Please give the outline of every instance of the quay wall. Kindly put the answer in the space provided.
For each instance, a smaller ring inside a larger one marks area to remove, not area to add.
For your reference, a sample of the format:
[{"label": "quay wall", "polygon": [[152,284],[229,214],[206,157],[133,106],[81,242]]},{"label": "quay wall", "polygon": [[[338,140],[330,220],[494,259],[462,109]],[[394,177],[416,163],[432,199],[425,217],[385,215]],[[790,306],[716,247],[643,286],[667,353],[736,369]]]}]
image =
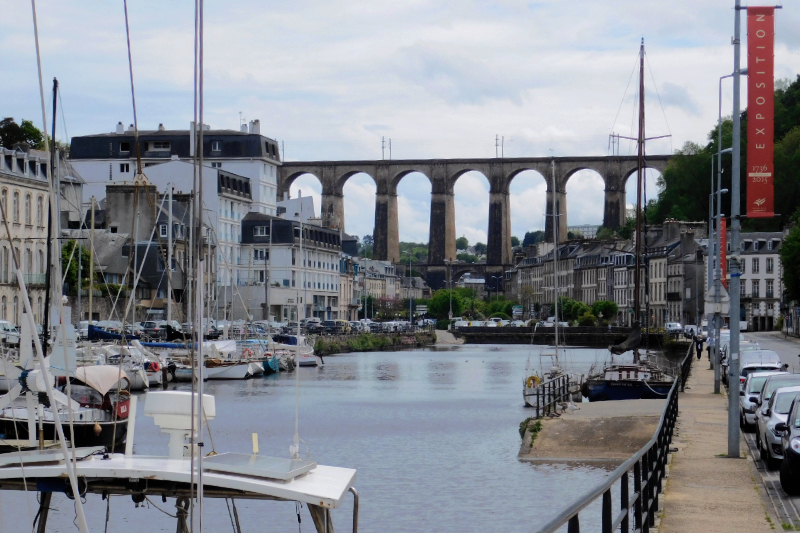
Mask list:
[{"label": "quay wall", "polygon": [[315,354],[325,356],[340,353],[392,350],[415,348],[436,344],[436,335],[428,331],[418,333],[366,333],[358,335],[344,335],[320,336],[312,340]]},{"label": "quay wall", "polygon": [[[469,328],[459,328],[453,333],[457,338],[461,338],[468,344],[554,344],[555,333],[552,328],[538,329],[535,333],[532,327],[471,327]],[[630,333],[630,328],[614,327],[610,328],[596,327],[569,327],[559,329],[559,341],[565,345],[572,346],[606,347],[618,344],[624,341]],[[677,350],[686,351],[691,341],[680,336],[676,339],[663,333],[642,334],[642,346],[649,344],[653,347],[662,347],[667,350]]]}]

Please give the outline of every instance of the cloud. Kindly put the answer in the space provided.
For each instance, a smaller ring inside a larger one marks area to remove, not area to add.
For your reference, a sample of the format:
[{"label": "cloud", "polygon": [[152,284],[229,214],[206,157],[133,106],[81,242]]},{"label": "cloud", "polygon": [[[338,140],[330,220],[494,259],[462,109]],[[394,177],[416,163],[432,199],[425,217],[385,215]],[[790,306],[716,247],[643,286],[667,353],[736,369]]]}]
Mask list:
[{"label": "cloud", "polygon": [[666,107],[673,107],[680,109],[688,114],[694,115],[699,114],[700,110],[698,103],[694,100],[685,87],[669,82],[664,82],[661,86],[659,93],[661,103]]}]

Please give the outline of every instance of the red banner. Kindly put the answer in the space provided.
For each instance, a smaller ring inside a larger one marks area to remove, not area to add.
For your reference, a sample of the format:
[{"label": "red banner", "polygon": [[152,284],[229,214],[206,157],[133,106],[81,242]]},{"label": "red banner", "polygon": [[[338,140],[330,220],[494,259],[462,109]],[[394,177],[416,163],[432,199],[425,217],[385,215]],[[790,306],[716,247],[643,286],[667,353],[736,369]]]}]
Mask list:
[{"label": "red banner", "polygon": [[747,218],[774,217],[774,192],[773,188],[774,170],[773,160],[774,146],[774,7],[747,7],[748,42],[748,100],[747,123]]},{"label": "red banner", "polygon": [[720,250],[721,282],[727,291],[728,286],[727,277],[727,219],[723,217],[720,220]]}]

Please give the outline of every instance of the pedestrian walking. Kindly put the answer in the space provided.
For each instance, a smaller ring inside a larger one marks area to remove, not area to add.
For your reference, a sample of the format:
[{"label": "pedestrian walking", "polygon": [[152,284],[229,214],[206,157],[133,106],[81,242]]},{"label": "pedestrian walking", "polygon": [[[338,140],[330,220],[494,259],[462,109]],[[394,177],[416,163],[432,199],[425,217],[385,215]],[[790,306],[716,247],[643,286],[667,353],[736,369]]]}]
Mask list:
[{"label": "pedestrian walking", "polygon": [[695,336],[695,346],[697,358],[700,361],[703,348],[703,340],[702,336]]}]

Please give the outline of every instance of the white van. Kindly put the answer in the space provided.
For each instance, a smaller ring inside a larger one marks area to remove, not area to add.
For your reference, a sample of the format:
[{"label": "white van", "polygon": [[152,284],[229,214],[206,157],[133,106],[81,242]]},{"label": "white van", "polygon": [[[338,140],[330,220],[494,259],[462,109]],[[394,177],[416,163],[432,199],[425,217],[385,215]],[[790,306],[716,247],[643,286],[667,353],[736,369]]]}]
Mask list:
[{"label": "white van", "polygon": [[0,321],[0,341],[6,344],[13,345],[19,345],[20,341],[20,334],[16,327],[10,322],[6,321]]}]

